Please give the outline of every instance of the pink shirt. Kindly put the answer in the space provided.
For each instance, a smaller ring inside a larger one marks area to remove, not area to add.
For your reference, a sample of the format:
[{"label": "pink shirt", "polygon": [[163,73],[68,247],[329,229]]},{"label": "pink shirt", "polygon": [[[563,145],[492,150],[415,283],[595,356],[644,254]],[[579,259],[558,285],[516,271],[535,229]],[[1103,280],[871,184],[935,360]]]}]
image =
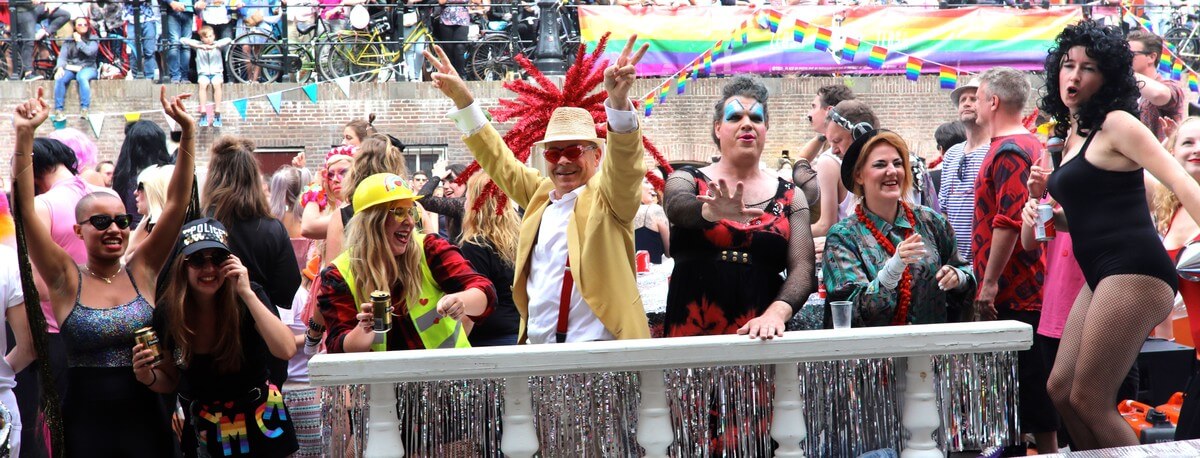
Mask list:
[{"label": "pink shirt", "polygon": [[[74,225],[77,223],[75,213],[76,204],[86,195],[96,192],[103,192],[117,197],[116,193],[110,189],[91,185],[76,175],[75,177],[57,182],[46,192],[35,197],[35,202],[47,206],[50,215],[49,230],[53,241],[65,250],[77,264],[85,264],[87,260],[87,254],[84,242],[74,233]],[[60,330],[48,298],[43,298],[41,306],[47,320],[49,332],[56,333]]]},{"label": "pink shirt", "polygon": [[1061,339],[1064,327],[1071,309],[1079,293],[1086,281],[1073,253],[1071,238],[1068,232],[1058,231],[1056,237],[1044,245],[1045,278],[1042,311],[1037,333],[1044,336]]}]

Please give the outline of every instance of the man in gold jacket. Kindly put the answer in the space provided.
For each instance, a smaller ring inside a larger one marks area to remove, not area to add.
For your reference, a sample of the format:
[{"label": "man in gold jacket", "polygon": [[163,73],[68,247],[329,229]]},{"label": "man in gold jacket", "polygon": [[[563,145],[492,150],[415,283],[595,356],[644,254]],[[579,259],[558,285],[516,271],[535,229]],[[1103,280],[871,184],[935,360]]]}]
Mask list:
[{"label": "man in gold jacket", "polygon": [[513,290],[514,301],[522,317],[522,342],[543,343],[649,338],[649,329],[635,277],[632,220],[640,204],[641,185],[645,170],[641,131],[628,94],[636,77],[635,65],[647,48],[646,44],[631,57],[635,37],[628,42],[617,62],[604,71],[608,99],[605,106],[609,121],[607,144],[596,136],[594,118],[583,108],[560,107],[553,112],[545,137],[534,149],[545,157],[550,174],[548,178],[517,160],[493,127],[440,48],[433,47],[438,56],[426,55],[437,69],[434,85],[453,101],[458,109],[449,115],[465,135],[464,140],[472,154],[497,185],[525,211],[520,232]]}]

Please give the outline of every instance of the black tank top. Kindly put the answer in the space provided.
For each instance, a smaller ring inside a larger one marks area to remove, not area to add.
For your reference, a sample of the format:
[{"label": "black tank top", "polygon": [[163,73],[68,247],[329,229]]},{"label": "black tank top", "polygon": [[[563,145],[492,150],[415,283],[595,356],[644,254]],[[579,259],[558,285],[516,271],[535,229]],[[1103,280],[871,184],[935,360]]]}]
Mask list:
[{"label": "black tank top", "polygon": [[1141,274],[1160,278],[1177,291],[1177,276],[1174,266],[1166,252],[1154,227],[1145,197],[1144,174],[1142,169],[1130,171],[1108,171],[1095,166],[1087,159],[1086,152],[1098,129],[1088,135],[1079,153],[1052,173],[1048,181],[1048,188],[1051,194],[1063,207],[1071,233],[1075,256],[1092,291],[1104,277],[1121,274]]}]

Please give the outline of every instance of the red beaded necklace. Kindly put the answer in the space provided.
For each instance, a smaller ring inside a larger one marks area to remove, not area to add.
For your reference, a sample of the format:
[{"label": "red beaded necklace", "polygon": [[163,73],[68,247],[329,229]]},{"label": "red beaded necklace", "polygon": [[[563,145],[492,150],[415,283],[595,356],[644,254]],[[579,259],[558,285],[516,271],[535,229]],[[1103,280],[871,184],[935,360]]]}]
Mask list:
[{"label": "red beaded necklace", "polygon": [[[893,325],[908,325],[908,314],[910,306],[912,293],[911,285],[912,281],[911,265],[906,265],[901,278],[897,284],[898,298],[896,310],[891,323]],[[895,244],[891,242],[865,214],[864,205],[860,203],[856,208],[855,212],[858,220],[868,228],[879,245],[885,249],[886,253],[890,256],[894,254],[896,250]],[[916,222],[914,215],[909,205],[902,201],[900,203],[910,224],[915,226]],[[913,233],[911,228],[902,234],[902,238],[907,238]]]}]

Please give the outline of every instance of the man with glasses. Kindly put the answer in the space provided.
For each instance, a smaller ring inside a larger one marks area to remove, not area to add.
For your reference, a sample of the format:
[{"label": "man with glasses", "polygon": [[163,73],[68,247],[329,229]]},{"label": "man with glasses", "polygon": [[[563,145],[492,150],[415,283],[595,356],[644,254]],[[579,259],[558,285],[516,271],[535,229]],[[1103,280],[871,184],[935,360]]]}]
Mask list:
[{"label": "man with glasses", "polygon": [[1133,56],[1132,64],[1135,78],[1137,79],[1141,96],[1138,102],[1141,121],[1162,141],[1174,130],[1174,126],[1185,117],[1187,107],[1184,91],[1182,86],[1160,75],[1157,68],[1163,47],[1163,40],[1159,36],[1142,29],[1131,31],[1127,36],[1128,44]]},{"label": "man with glasses", "polygon": [[969,265],[972,260],[971,251],[971,239],[975,206],[975,181],[991,143],[989,131],[977,122],[976,93],[979,86],[979,78],[973,78],[967,83],[960,86],[951,93],[951,102],[957,106],[959,120],[966,129],[966,141],[952,146],[944,153],[942,167],[942,184],[939,190],[939,199],[942,209],[954,231],[959,253],[964,256]]},{"label": "man with glasses", "polygon": [[437,69],[434,85],[453,100],[458,109],[450,114],[474,157],[505,194],[526,210],[521,226],[514,272],[513,299],[522,318],[521,342],[538,344],[622,339],[649,338],[649,328],[636,283],[632,221],[640,205],[641,185],[645,170],[642,137],[637,116],[628,95],[636,78],[635,66],[649,45],[633,53],[634,37],[629,41],[615,63],[604,71],[604,85],[607,91],[608,138],[597,138],[594,118],[585,108],[561,107],[554,109],[543,140],[535,144],[534,152],[546,158],[549,178],[515,158],[482,111],[440,47],[434,46],[436,57],[426,53]]}]

